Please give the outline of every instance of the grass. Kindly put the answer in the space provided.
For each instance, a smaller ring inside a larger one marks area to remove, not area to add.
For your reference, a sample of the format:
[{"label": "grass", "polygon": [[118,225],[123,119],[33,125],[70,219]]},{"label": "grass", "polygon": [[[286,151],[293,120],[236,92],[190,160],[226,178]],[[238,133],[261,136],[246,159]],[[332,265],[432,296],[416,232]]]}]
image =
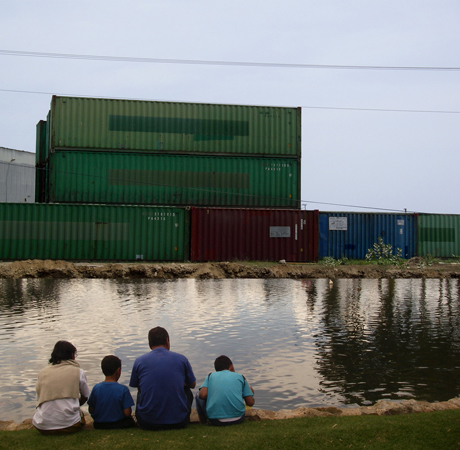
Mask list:
[{"label": "grass", "polygon": [[119,430],[107,431],[99,430],[83,431],[72,436],[42,436],[35,430],[27,430],[11,432],[0,432],[0,449],[31,450],[75,449],[108,450],[124,449],[135,450],[151,449],[162,450],[196,449],[203,450],[226,449],[238,450],[249,449],[253,450],[286,449],[402,449],[406,450],[419,449],[442,450],[460,448],[460,409],[436,412],[393,416],[362,416],[294,419],[273,421],[249,422],[236,426],[220,428],[194,424],[183,430],[165,431]]}]

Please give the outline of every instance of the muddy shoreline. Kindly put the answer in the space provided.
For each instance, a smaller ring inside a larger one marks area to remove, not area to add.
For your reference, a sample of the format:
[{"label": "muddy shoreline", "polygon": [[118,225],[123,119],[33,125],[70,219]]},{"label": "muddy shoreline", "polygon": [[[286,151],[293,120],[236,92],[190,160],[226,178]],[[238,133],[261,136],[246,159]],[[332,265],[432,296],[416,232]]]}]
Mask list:
[{"label": "muddy shoreline", "polygon": [[272,278],[308,279],[327,278],[331,279],[348,278],[378,279],[383,278],[395,279],[400,278],[460,278],[460,264],[450,263],[438,263],[431,266],[421,266],[417,258],[413,258],[406,267],[402,267],[371,265],[343,265],[335,267],[331,267],[321,264],[242,262],[184,263],[112,263],[72,262],[56,260],[29,260],[10,262],[0,262],[0,278],[7,279],[34,278],[82,278],[127,279],[141,278],[162,279],[196,278],[194,279],[259,278],[267,279]]}]

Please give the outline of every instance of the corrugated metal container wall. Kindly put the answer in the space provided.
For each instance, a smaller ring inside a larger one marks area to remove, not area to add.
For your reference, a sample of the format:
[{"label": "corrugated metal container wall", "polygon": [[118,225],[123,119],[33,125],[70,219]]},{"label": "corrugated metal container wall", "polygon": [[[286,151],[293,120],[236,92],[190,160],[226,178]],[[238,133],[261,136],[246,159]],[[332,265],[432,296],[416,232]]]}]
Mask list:
[{"label": "corrugated metal container wall", "polygon": [[416,249],[415,228],[416,216],[411,214],[371,213],[331,212],[319,212],[319,258],[330,257],[338,259],[344,257],[351,259],[365,259],[366,252],[378,241],[378,237],[382,238],[385,244],[391,244],[395,254],[397,248],[401,248],[403,258],[410,258],[414,256]]},{"label": "corrugated metal container wall", "polygon": [[191,208],[191,248],[190,255],[191,261],[222,261],[243,260],[278,261],[282,259],[299,262],[318,261],[318,211],[290,210],[264,210],[208,208]]},{"label": "corrugated metal container wall", "polygon": [[5,183],[1,183],[2,187],[0,190],[0,202],[19,203],[35,203],[35,190],[36,186],[35,177],[35,167],[32,165],[29,166],[24,164],[23,165],[12,163],[8,164],[0,164],[0,180],[5,180]]},{"label": "corrugated metal container wall", "polygon": [[176,208],[120,206],[47,204],[0,204],[0,260],[40,259],[91,260],[116,260],[127,261],[140,259],[152,261],[181,261],[188,259],[189,247],[189,212],[184,209]]},{"label": "corrugated metal container wall", "polygon": [[262,156],[301,157],[301,108],[294,108],[200,104],[88,98],[62,97],[53,96],[51,107],[51,149],[99,150],[142,151],[164,153],[195,152],[199,153]]},{"label": "corrugated metal container wall", "polygon": [[450,258],[454,255],[460,255],[460,215],[426,214],[419,214],[417,218],[417,255],[422,256],[431,255],[437,257],[443,257]]},{"label": "corrugated metal container wall", "polygon": [[226,206],[279,207],[298,208],[300,195],[300,164],[294,159],[204,156],[186,155],[153,155],[130,153],[88,152],[60,151],[50,155],[49,182],[49,202],[111,203],[138,204]]},{"label": "corrugated metal container wall", "polygon": [[0,202],[19,203],[34,203],[35,199],[35,153],[31,152],[0,147]]}]

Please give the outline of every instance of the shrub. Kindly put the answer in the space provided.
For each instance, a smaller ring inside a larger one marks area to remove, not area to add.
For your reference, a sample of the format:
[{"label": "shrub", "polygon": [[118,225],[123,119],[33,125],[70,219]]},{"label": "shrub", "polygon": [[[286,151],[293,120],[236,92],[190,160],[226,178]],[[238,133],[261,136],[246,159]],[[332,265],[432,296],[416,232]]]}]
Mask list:
[{"label": "shrub", "polygon": [[391,244],[385,244],[382,238],[380,236],[377,243],[374,243],[373,248],[369,249],[365,257],[367,261],[376,261],[380,265],[395,265],[400,266],[404,264],[404,262],[401,258],[402,254],[402,250],[399,248],[396,249],[396,254],[393,254],[393,249]]}]

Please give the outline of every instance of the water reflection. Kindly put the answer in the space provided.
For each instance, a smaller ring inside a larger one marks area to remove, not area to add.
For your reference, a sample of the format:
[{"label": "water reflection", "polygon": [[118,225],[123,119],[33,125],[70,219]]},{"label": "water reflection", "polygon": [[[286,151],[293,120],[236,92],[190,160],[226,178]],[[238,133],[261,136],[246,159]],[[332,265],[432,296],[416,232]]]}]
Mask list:
[{"label": "water reflection", "polygon": [[227,354],[233,359],[236,369],[244,374],[256,389],[257,407],[271,409],[332,405],[370,404],[380,399],[444,400],[460,395],[459,284],[457,280],[246,280],[70,280],[0,280],[0,420],[21,420],[32,416],[35,402],[34,387],[37,373],[48,359],[54,343],[60,339],[70,340],[77,347],[81,366],[86,371],[90,387],[101,380],[100,359],[107,354],[117,354],[123,361],[122,383],[127,384],[134,359],[148,350],[147,335],[149,329],[159,324],[170,331],[172,349],[188,356],[200,383],[213,368],[212,363],[216,355]]}]

